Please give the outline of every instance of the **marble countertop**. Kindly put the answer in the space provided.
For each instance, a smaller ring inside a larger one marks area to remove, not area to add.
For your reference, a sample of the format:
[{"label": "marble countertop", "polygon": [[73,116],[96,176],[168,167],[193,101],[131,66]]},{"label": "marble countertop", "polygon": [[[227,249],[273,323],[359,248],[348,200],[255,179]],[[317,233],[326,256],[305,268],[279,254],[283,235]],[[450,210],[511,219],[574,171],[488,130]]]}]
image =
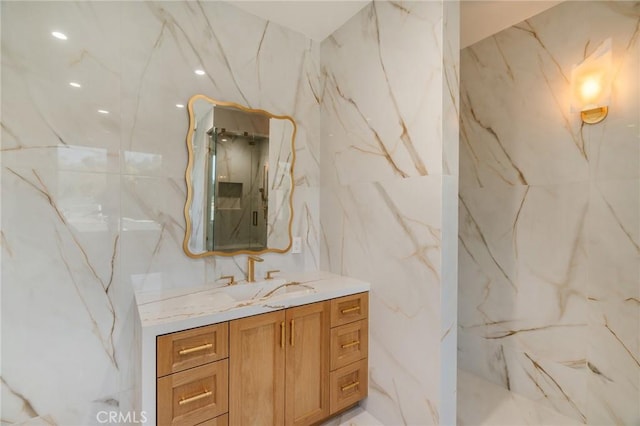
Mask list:
[{"label": "marble countertop", "polygon": [[[367,282],[322,271],[281,274],[273,281],[272,289],[260,291],[261,286],[240,281],[237,285],[221,287],[205,286],[166,290],[140,291],[134,293],[141,325],[145,333],[159,335],[186,329],[235,319],[344,296],[370,290],[370,286]],[[248,297],[240,299],[233,297],[234,292],[238,294],[247,293]]]}]

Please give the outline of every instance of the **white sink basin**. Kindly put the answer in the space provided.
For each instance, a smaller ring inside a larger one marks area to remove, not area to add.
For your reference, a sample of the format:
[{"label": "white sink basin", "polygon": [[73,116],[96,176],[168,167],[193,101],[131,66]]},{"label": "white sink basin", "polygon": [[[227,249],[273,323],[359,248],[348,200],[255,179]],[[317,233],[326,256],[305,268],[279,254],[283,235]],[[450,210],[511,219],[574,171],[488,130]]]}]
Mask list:
[{"label": "white sink basin", "polygon": [[295,282],[288,281],[284,279],[274,279],[253,283],[245,283],[227,286],[216,290],[216,294],[223,294],[232,298],[237,301],[246,301],[258,299],[265,299],[292,293],[309,293],[314,291],[311,286]]}]

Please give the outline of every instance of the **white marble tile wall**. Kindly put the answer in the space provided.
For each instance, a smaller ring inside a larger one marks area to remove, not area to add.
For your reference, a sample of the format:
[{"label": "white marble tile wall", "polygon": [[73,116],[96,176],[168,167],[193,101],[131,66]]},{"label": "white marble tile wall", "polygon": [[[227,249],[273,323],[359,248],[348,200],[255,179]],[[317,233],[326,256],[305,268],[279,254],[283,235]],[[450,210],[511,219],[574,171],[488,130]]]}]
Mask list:
[{"label": "white marble tile wall", "polygon": [[[456,313],[455,290],[455,266],[442,259],[446,243],[456,251],[456,223],[445,223],[444,214],[457,221],[457,156],[453,155],[447,164],[444,153],[456,152],[448,143],[457,143],[457,23],[457,5],[445,13],[447,2],[373,2],[322,43],[321,52],[324,89],[322,96],[321,203],[321,268],[360,278],[371,283],[370,310],[370,386],[366,409],[384,424],[455,424],[455,335]],[[450,45],[442,46],[447,33],[456,33]],[[451,78],[449,91],[444,73]],[[448,304],[452,310],[445,312],[443,306]]]},{"label": "white marble tile wall", "polygon": [[[100,410],[127,410],[131,406],[137,367],[131,364],[134,342],[133,287],[159,288],[213,284],[220,275],[244,276],[245,258],[192,260],[183,254],[187,113],[175,107],[197,93],[294,117],[298,124],[294,234],[304,237],[303,255],[265,255],[261,269],[314,270],[319,268],[319,205],[320,45],[302,36],[222,2],[2,2],[2,233],[2,422],[15,423],[42,416],[55,425],[93,425]],[[52,30],[67,33],[67,41],[51,38]],[[202,68],[208,73],[200,78],[192,71]],[[71,80],[82,84],[81,89],[68,86]]]},{"label": "white marble tile wall", "polygon": [[442,264],[440,313],[441,317],[440,368],[440,424],[457,424],[457,343],[458,317],[457,313],[458,281],[458,231],[459,141],[459,103],[460,37],[460,2],[443,1],[443,68],[442,97],[443,105],[442,134],[443,156],[442,229]]},{"label": "white marble tile wall", "polygon": [[[640,420],[640,179],[640,2],[566,2],[461,51],[461,85],[459,297],[459,364],[465,369],[587,424],[637,424]],[[572,65],[580,62],[610,36],[613,41],[613,56],[616,75],[609,115],[600,125],[582,125],[578,115],[569,112],[569,81]]]}]

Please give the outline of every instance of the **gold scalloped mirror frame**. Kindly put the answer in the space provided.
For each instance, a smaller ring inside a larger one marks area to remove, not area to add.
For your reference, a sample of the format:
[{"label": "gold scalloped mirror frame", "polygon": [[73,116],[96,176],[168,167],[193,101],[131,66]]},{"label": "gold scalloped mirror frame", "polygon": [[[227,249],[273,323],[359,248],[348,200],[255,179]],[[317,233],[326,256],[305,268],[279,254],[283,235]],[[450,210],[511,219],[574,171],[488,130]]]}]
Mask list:
[{"label": "gold scalloped mirror frame", "polygon": [[[187,190],[187,195],[184,210],[184,214],[186,223],[185,230],[185,237],[183,243],[183,249],[187,256],[194,258],[201,258],[209,256],[223,256],[228,257],[245,254],[250,255],[258,255],[266,253],[285,253],[289,251],[293,242],[292,229],[294,212],[293,205],[293,197],[295,185],[294,178],[294,169],[296,156],[295,145],[295,140],[297,132],[297,127],[295,122],[292,117],[283,115],[277,115],[261,109],[255,109],[231,102],[219,101],[203,94],[196,94],[189,99],[187,108],[189,117],[189,127],[186,138],[186,143],[188,154],[188,160],[185,175],[185,179]],[[272,118],[290,121],[293,127],[291,142],[291,166],[289,171],[291,186],[289,196],[289,218],[287,227],[289,240],[288,244],[286,248],[268,248],[260,250],[253,250],[243,249],[235,251],[205,251],[201,253],[194,253],[190,251],[189,246],[192,229],[192,223],[190,215],[190,210],[193,200],[193,187],[191,177],[194,163],[193,140],[196,124],[194,110],[194,103],[198,100],[204,100],[216,106],[232,107],[245,112],[260,114]]]}]

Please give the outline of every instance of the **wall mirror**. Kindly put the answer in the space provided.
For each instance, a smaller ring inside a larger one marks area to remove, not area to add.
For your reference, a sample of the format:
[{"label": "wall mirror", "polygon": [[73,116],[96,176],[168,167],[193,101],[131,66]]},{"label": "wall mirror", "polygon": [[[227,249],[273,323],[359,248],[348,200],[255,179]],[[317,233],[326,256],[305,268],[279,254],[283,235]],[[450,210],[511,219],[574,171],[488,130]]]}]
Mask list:
[{"label": "wall mirror", "polygon": [[296,126],[292,117],[275,115],[263,110],[251,109],[234,103],[222,102],[199,94],[193,96],[188,103],[189,125],[187,136],[188,162],[186,170],[187,197],[185,205],[186,231],[183,247],[187,255],[195,258],[213,255],[231,256],[239,254],[253,254],[288,251],[292,242],[291,228],[293,219],[292,199],[294,186],[293,177]]}]

